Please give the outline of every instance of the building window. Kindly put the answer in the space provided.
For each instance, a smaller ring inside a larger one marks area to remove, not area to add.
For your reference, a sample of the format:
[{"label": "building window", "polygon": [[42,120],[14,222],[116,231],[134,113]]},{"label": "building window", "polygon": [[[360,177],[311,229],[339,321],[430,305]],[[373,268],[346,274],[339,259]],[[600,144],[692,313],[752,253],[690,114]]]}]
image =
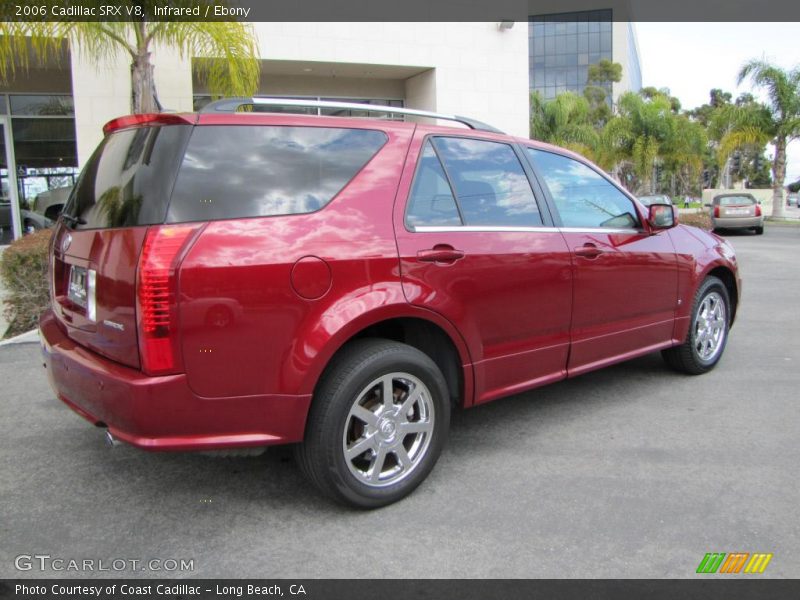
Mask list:
[{"label": "building window", "polygon": [[50,94],[0,94],[0,125],[10,133],[11,147],[7,147],[3,138],[0,150],[0,187],[2,194],[0,201],[0,243],[8,243],[12,238],[9,178],[8,167],[12,164],[16,166],[17,193],[20,209],[27,212],[22,220],[23,231],[48,225],[56,215],[58,207],[45,206],[43,202],[37,203],[37,197],[46,192],[72,186],[78,173],[78,166],[73,97],[67,94]]},{"label": "building window", "polygon": [[[597,10],[591,11],[535,16],[529,17],[529,90],[538,92],[546,99],[550,99],[567,90],[581,95],[587,84],[588,66],[604,59],[612,60],[612,10]],[[611,97],[610,83],[606,86]]]}]

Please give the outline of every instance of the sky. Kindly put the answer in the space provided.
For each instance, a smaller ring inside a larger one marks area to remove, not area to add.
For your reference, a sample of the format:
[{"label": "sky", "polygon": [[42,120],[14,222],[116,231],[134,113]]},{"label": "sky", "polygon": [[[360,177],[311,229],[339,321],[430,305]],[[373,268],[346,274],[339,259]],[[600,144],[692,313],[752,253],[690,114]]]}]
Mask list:
[{"label": "sky", "polygon": [[[757,97],[764,98],[745,81],[741,86],[736,86],[736,76],[742,64],[752,58],[765,59],[787,69],[800,65],[800,23],[636,23],[643,86],[668,87],[671,94],[679,99],[684,109],[691,109],[708,102],[710,89],[719,88],[732,93],[734,100],[741,92],[751,92]],[[800,140],[796,140],[789,146],[786,183],[800,180]],[[772,149],[766,152],[772,157]]]}]

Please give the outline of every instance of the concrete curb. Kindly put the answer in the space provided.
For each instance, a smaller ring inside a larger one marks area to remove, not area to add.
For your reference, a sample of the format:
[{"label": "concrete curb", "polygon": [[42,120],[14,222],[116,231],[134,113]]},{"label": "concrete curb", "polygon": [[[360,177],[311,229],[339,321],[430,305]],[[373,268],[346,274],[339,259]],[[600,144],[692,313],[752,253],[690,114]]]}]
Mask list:
[{"label": "concrete curb", "polygon": [[3,341],[0,341],[0,347],[8,345],[20,344],[33,343],[39,343],[39,337],[38,330],[32,330]]}]

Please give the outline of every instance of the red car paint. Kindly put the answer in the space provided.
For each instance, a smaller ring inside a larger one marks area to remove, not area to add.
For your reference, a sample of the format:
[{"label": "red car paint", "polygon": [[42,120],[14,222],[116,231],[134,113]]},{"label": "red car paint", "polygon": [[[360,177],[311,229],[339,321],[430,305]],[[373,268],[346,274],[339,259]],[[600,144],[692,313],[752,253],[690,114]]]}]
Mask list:
[{"label": "red car paint", "polygon": [[[734,309],[740,287],[734,252],[720,237],[686,226],[653,232],[636,200],[644,228],[634,233],[583,232],[548,225],[537,231],[411,232],[404,223],[406,203],[422,146],[429,135],[461,136],[545,149],[591,164],[571,153],[526,139],[463,129],[361,119],[235,113],[122,118],[110,123],[106,129],[194,124],[194,128],[221,124],[331,127],[378,130],[387,134],[386,144],[324,208],[305,214],[220,220],[200,224],[176,257],[174,331],[177,352],[173,371],[161,376],[142,371],[140,307],[133,301],[144,238],[162,225],[72,231],[60,220],[52,239],[53,304],[39,321],[46,367],[57,396],[92,423],[105,425],[115,437],[142,448],[172,450],[268,445],[301,441],[315,386],[328,362],[345,343],[370,328],[395,319],[416,319],[443,332],[456,350],[460,405],[468,407],[681,343],[686,335],[694,292],[702,279],[713,270],[734,282]],[[93,321],[66,297],[66,269],[73,265],[97,270],[97,315]]]}]

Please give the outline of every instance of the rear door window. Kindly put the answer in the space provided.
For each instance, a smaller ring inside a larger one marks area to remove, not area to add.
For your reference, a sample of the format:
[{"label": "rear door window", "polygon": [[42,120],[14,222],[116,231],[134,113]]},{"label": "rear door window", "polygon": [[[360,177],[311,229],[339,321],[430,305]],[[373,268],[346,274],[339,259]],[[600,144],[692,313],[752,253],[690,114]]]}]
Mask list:
[{"label": "rear door window", "polygon": [[436,137],[433,142],[442,161],[447,175],[453,187],[464,223],[468,226],[542,226],[542,219],[528,179],[518,158],[511,146],[505,143],[466,138]]},{"label": "rear door window", "polygon": [[388,138],[382,131],[339,128],[235,125],[231,126],[196,126],[190,140],[176,180],[167,217],[168,223],[308,213],[320,209],[333,199],[382,147]]}]

